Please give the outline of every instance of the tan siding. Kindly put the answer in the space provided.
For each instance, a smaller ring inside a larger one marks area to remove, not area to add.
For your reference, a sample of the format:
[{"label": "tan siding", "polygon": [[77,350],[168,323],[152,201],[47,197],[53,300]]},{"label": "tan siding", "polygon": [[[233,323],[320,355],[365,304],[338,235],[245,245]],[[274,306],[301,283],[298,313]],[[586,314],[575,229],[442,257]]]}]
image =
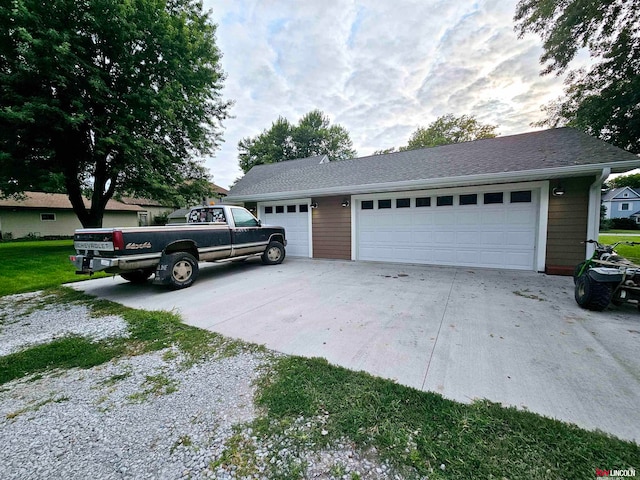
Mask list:
[{"label": "tan siding", "polygon": [[319,206],[312,211],[313,253],[313,258],[345,259],[351,260],[351,207],[342,207],[342,203],[345,197],[339,197],[331,197],[319,198],[313,199]]},{"label": "tan siding", "polygon": [[[590,177],[582,177],[570,179],[562,179],[561,183],[565,190],[565,195],[558,197],[549,194],[549,205],[546,262],[547,271],[561,271],[568,272],[577,264],[585,259],[586,247],[582,243],[586,238],[588,215],[589,188],[596,178]],[[551,191],[555,182],[551,181]]]},{"label": "tan siding", "polygon": [[[65,210],[43,209],[9,211],[5,210],[0,210],[0,222],[2,235],[6,238],[7,233],[13,238],[21,238],[31,235],[39,237],[52,236],[72,236],[75,229],[83,227],[73,212]],[[138,226],[138,218],[136,210],[126,212],[104,212],[103,227],[117,227]],[[55,213],[55,221],[41,221],[40,213]]]}]

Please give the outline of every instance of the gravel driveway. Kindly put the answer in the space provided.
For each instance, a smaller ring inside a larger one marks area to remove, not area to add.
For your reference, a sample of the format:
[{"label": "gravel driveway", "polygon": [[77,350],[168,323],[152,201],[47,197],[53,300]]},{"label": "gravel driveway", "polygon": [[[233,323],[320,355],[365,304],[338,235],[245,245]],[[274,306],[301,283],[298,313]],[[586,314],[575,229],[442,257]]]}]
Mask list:
[{"label": "gravel driveway", "polygon": [[[86,479],[277,478],[273,473],[279,464],[303,466],[306,478],[369,478],[374,479],[401,478],[389,465],[379,460],[375,451],[361,452],[345,441],[319,451],[313,448],[300,450],[285,437],[258,439],[246,425],[260,414],[254,406],[255,380],[266,371],[275,353],[243,353],[233,357],[201,362],[186,368],[177,349],[166,349],[154,353],[123,357],[90,369],[59,370],[40,375],[32,375],[0,386],[0,479]],[[84,305],[52,305],[42,308],[37,293],[0,298],[0,335],[3,355],[71,334],[78,334],[96,339],[127,335],[127,323],[119,317],[92,318]],[[251,451],[251,458],[233,458],[233,445],[242,444],[242,456]],[[319,427],[309,422],[292,427],[299,429]],[[246,464],[254,468],[247,474]]]}]

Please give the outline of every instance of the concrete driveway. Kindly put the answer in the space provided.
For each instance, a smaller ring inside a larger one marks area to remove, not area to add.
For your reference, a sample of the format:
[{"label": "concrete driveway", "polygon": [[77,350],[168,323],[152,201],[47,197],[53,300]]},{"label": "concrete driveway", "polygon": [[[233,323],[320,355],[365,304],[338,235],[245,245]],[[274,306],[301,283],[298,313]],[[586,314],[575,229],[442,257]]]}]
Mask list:
[{"label": "concrete driveway", "polygon": [[582,310],[574,303],[572,278],[514,271],[299,259],[288,258],[281,266],[264,266],[252,260],[243,264],[202,264],[199,280],[189,289],[174,292],[150,284],[139,286],[130,284],[117,277],[72,284],[77,289],[136,308],[178,311],[186,323],[258,344],[280,352],[328,359],[331,363],[385,377],[415,388],[437,392],[449,398],[465,402],[484,398],[573,423],[588,429],[599,429],[624,439],[640,441],[640,313],[629,305],[599,313]]}]

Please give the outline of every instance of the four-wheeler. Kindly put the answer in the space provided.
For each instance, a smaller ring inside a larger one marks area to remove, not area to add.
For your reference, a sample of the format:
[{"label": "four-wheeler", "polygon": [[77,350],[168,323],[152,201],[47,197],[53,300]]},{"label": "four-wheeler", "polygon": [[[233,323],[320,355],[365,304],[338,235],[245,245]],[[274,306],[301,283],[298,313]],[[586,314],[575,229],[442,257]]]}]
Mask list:
[{"label": "four-wheeler", "polygon": [[611,302],[615,305],[620,305],[627,302],[636,305],[640,310],[640,267],[617,254],[615,248],[619,245],[628,245],[633,246],[640,245],[640,242],[618,242],[612,245],[604,245],[594,240],[586,241],[595,245],[595,251],[591,258],[579,264],[574,271],[575,293],[576,302],[583,308],[596,311],[603,311]]}]

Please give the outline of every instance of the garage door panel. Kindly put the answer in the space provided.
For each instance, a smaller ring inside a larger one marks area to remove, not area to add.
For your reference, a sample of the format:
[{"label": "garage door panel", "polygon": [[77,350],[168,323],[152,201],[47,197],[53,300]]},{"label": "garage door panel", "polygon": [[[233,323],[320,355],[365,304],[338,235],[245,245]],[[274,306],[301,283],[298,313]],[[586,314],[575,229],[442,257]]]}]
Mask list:
[{"label": "garage door panel", "polygon": [[[300,212],[299,204],[307,204],[302,200],[300,201],[294,201],[286,205],[296,206],[296,212],[289,212],[285,205],[284,212],[278,213],[266,213],[265,206],[261,206],[261,218],[264,225],[275,225],[284,227],[287,241],[286,251],[288,256],[296,256],[309,257],[309,226],[310,218],[308,212]],[[276,212],[275,206],[271,206],[271,211]]]},{"label": "garage door panel", "polygon": [[[507,203],[482,205],[483,196],[478,194],[478,205],[459,205],[459,196],[454,194],[454,206],[437,206],[433,194],[431,206],[417,207],[415,200],[411,200],[411,207],[398,209],[394,198],[407,198],[411,194],[390,195],[392,208],[381,210],[377,208],[378,202],[374,202],[375,209],[363,210],[356,206],[357,259],[365,260],[473,266],[519,269],[534,269],[537,228],[538,202],[536,192],[532,192],[532,201],[527,203]],[[504,196],[506,202],[509,197],[508,191]]]}]

